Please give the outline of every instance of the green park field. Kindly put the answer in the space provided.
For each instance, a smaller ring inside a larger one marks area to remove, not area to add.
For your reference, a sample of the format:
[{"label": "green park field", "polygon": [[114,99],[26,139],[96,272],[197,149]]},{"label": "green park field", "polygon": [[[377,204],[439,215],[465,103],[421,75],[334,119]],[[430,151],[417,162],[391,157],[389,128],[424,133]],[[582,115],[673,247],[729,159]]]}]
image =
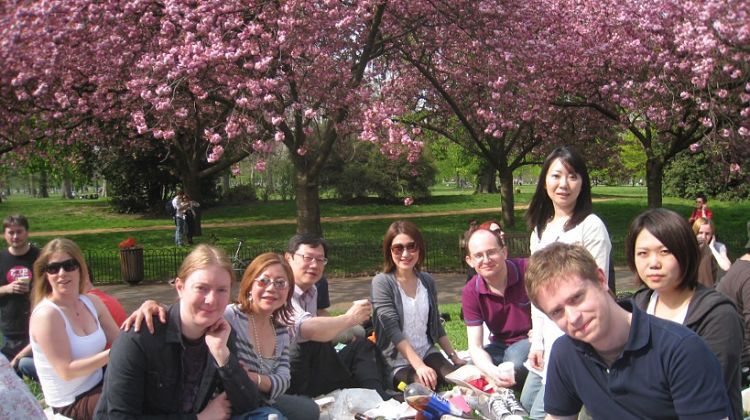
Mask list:
[{"label": "green park field", "polygon": [[[458,236],[465,230],[467,219],[476,218],[481,221],[492,217],[499,218],[499,194],[475,194],[439,187],[434,190],[432,197],[409,206],[371,202],[348,203],[331,199],[321,200],[322,229],[332,248],[331,262],[326,270],[335,275],[372,274],[380,267],[379,249],[382,236],[394,217],[408,218],[417,223],[425,236],[428,246],[428,268],[434,271],[452,271],[459,268]],[[117,243],[132,235],[145,250],[184,253],[188,250],[173,247],[173,223],[167,216],[142,216],[117,214],[111,210],[105,199],[91,200],[65,200],[58,198],[40,199],[22,195],[12,195],[0,204],[0,214],[21,213],[29,217],[33,242],[41,245],[55,236],[66,236],[76,241],[86,252],[117,254]],[[282,251],[286,241],[295,231],[295,209],[293,201],[269,201],[202,209],[203,235],[196,238],[196,243],[209,242],[233,252],[239,239],[246,241],[241,254],[244,260],[264,250]],[[645,187],[611,187],[594,187],[594,209],[607,225],[613,241],[615,264],[624,265],[623,241],[630,221],[647,207]],[[746,223],[750,218],[750,201],[735,202],[712,200],[708,204],[713,209],[719,240],[727,245],[732,259],[740,255],[747,240]],[[524,220],[524,208],[533,193],[533,186],[522,186],[516,196],[516,225],[505,230],[523,237],[529,233]],[[687,200],[665,197],[664,206],[686,216],[690,213],[693,203]],[[164,280],[157,275],[150,276],[147,269],[146,280]],[[114,277],[100,276],[102,282],[115,281]]]}]

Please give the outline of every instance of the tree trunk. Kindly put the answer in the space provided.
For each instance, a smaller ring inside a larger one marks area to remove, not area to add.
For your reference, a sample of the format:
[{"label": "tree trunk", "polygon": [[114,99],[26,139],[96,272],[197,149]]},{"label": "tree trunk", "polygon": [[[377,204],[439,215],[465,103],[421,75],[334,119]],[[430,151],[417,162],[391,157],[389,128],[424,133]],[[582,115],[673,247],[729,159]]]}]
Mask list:
[{"label": "tree trunk", "polygon": [[224,173],[221,177],[222,195],[222,196],[226,194],[229,191],[230,187],[230,178],[229,174]]},{"label": "tree trunk", "polygon": [[[63,171],[63,180],[62,197],[65,199],[74,199],[73,192],[72,181],[69,169],[65,168]],[[40,193],[41,196],[41,190]]]},{"label": "tree trunk", "polygon": [[35,178],[33,173],[30,173],[28,177],[28,192],[31,196],[36,197],[37,197],[37,191],[35,185]]},{"label": "tree trunk", "polygon": [[48,181],[48,174],[46,168],[41,168],[39,175],[39,196],[43,198],[49,198]]},{"label": "tree trunk", "polygon": [[482,167],[477,177],[477,185],[474,192],[481,193],[497,193],[498,191],[495,174],[495,171],[493,167],[488,165]]},{"label": "tree trunk", "polygon": [[310,233],[322,236],[322,228],[320,222],[319,187],[316,180],[310,180],[307,171],[299,168],[295,168],[295,188],[296,194],[295,198],[297,211],[297,233]]},{"label": "tree trunk", "polygon": [[662,206],[662,185],[664,162],[660,159],[656,157],[648,157],[646,163],[647,192],[648,202],[648,208],[657,208]]},{"label": "tree trunk", "polygon": [[503,226],[504,229],[514,227],[515,223],[514,208],[514,196],[513,173],[511,169],[507,169],[499,171],[500,183],[501,209]]}]

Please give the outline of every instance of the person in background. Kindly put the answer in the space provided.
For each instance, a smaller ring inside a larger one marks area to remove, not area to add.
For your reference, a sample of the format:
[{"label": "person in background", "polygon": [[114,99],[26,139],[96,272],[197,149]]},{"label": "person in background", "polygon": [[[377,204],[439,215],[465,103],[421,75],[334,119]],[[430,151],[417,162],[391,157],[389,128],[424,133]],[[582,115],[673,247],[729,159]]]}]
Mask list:
[{"label": "person in background", "polygon": [[[410,383],[418,382],[434,390],[441,384],[445,384],[445,376],[465,363],[456,353],[440,320],[435,283],[431,276],[420,270],[425,258],[425,243],[416,225],[408,221],[396,221],[390,225],[383,239],[384,264],[382,273],[377,274],[372,281],[371,294],[373,305],[373,322],[377,344],[393,372],[392,386],[396,389],[400,382]],[[450,362],[434,347],[437,343],[448,356]]]},{"label": "person in background", "polygon": [[[523,364],[527,358],[530,344],[528,338],[528,333],[531,327],[530,304],[524,285],[524,274],[528,259],[507,259],[507,249],[498,233],[483,229],[478,229],[470,236],[467,249],[466,262],[477,270],[477,274],[462,289],[462,305],[467,331],[468,346],[473,364],[477,366],[497,388],[490,401],[490,409],[495,415],[512,414],[528,415],[516,400],[511,387],[518,384],[523,385],[527,372]],[[504,362],[513,362],[515,370],[515,382],[503,377],[497,365]],[[490,343],[483,345],[484,328],[490,329]]]},{"label": "person in background", "polygon": [[563,419],[576,420],[583,404],[594,419],[726,419],[730,414],[730,405],[723,382],[719,363],[703,341],[692,331],[675,323],[649,316],[629,301],[619,305],[609,292],[605,273],[587,251],[579,245],[554,243],[532,255],[526,273],[526,290],[531,301],[555,322],[565,335],[557,340],[549,362],[544,405],[549,420]]},{"label": "person in background", "polygon": [[725,245],[716,240],[714,224],[711,219],[700,217],[692,224],[692,228],[698,242],[701,253],[701,260],[698,271],[698,280],[704,285],[708,287],[712,287],[721,279],[721,274],[730,268],[731,262],[727,255],[727,249]]},{"label": "person in background", "polygon": [[[593,257],[597,264],[604,272],[606,277],[610,271],[611,243],[608,231],[602,220],[593,213],[590,179],[585,161],[576,151],[564,145],[553,150],[544,161],[535,192],[526,215],[528,226],[533,229],[530,239],[530,250],[532,255],[545,247],[558,242],[582,245]],[[521,401],[533,420],[544,418],[544,401],[546,373],[553,344],[564,332],[542,312],[532,305],[532,330],[530,334],[531,348],[529,352],[528,364],[531,368],[522,392]],[[614,276],[608,278],[608,286],[614,293]]]},{"label": "person in background", "polygon": [[627,263],[639,282],[645,286],[633,295],[634,305],[648,314],[680,324],[692,330],[702,338],[719,360],[734,419],[742,419],[742,406],[740,392],[740,360],[744,339],[744,328],[742,319],[729,299],[712,288],[704,287],[698,280],[699,250],[696,237],[683,217],[670,210],[659,208],[645,211],[636,217],[631,224],[624,243]]},{"label": "person in background", "polygon": [[172,200],[172,205],[175,210],[174,216],[175,222],[175,235],[174,240],[176,246],[184,246],[183,238],[186,232],[186,212],[190,206],[190,201],[182,189],[178,189],[176,195]]},{"label": "person in background", "polygon": [[0,351],[9,360],[19,375],[25,375],[37,381],[37,375],[31,355],[31,348],[29,341],[30,300],[29,293],[33,284],[33,265],[39,254],[39,249],[28,243],[29,225],[27,218],[22,215],[13,215],[5,218],[3,222],[4,232],[4,237],[8,247],[0,253],[0,332],[3,336],[3,346]]},{"label": "person in background", "polygon": [[30,339],[35,364],[46,404],[52,407],[54,413],[80,420],[92,419],[95,407],[100,397],[102,388],[103,368],[109,361],[110,350],[106,349],[106,344],[112,344],[119,335],[120,331],[104,305],[96,296],[83,294],[83,290],[88,277],[88,269],[80,249],[74,242],[64,238],[50,240],[42,249],[34,265],[35,282],[32,292],[32,304],[33,310],[30,321]]},{"label": "person in background", "polygon": [[745,321],[745,329],[743,349],[741,355],[741,385],[743,389],[750,386],[750,221],[747,225],[748,241],[745,245],[745,253],[738,259],[732,265],[720,283],[716,286],[716,290],[728,297],[736,306],[738,313]]},{"label": "person in background", "polygon": [[692,225],[697,219],[702,217],[711,220],[713,217],[712,211],[708,208],[707,203],[707,199],[704,193],[700,193],[696,195],[695,202],[696,204],[693,210],[689,219],[689,223]]},{"label": "person in background", "polygon": [[261,399],[257,383],[251,380],[239,363],[235,334],[223,315],[229,302],[234,274],[230,260],[222,250],[203,244],[196,247],[184,260],[179,269],[174,284],[179,300],[167,309],[162,323],[150,322],[155,331],[124,331],[111,350],[111,363],[108,367],[101,398],[96,408],[96,419],[136,419],[152,417],[163,417],[209,419],[225,419],[230,418],[259,420],[280,412],[270,407],[260,407]]},{"label": "person in background", "polygon": [[191,199],[186,193],[183,198],[187,201],[188,205],[184,212],[185,216],[185,235],[187,239],[187,243],[190,245],[194,245],[193,238],[197,232],[197,208],[200,207],[200,203]]}]

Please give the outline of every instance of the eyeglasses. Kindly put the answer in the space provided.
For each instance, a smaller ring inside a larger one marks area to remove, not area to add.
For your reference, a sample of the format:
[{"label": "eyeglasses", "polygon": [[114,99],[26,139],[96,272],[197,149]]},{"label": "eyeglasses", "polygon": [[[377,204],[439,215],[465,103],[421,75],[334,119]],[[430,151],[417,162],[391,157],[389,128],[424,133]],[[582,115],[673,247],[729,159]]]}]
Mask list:
[{"label": "eyeglasses", "polygon": [[281,279],[273,280],[270,278],[265,276],[261,276],[254,281],[264,288],[268,288],[272,284],[277,289],[286,289],[288,286],[288,281],[285,279]]},{"label": "eyeglasses", "polygon": [[484,252],[480,252],[470,255],[475,264],[479,264],[490,259],[494,259],[498,257],[501,253],[501,248],[492,248]]},{"label": "eyeglasses", "polygon": [[306,264],[307,263],[311,263],[315,261],[320,264],[325,265],[327,264],[328,260],[327,258],[318,258],[311,256],[298,253],[295,253],[295,255],[300,256]]},{"label": "eyeglasses", "polygon": [[79,268],[79,263],[74,259],[70,259],[60,262],[50,263],[46,265],[43,269],[43,271],[50,275],[58,274],[61,267],[65,272],[70,272],[74,271]]},{"label": "eyeglasses", "polygon": [[408,251],[410,253],[416,253],[418,250],[417,244],[414,242],[410,242],[406,244],[391,244],[391,252],[398,255],[403,254],[404,250]]}]

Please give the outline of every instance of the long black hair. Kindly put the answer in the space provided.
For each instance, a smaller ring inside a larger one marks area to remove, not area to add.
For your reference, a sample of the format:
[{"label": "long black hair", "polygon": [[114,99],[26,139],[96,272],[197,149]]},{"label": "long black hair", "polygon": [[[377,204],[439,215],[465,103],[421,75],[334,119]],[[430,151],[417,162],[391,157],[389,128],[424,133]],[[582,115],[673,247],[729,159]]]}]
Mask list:
[{"label": "long black hair", "polygon": [[584,159],[574,150],[566,145],[555,149],[547,156],[543,164],[539,177],[535,193],[526,212],[526,220],[530,229],[536,229],[537,234],[540,238],[548,222],[554,214],[554,206],[546,190],[546,177],[551,165],[556,159],[560,159],[565,167],[570,171],[574,172],[580,176],[582,181],[581,190],[577,198],[572,217],[564,224],[564,230],[567,231],[575,227],[592,213],[591,185],[587,168]]}]

